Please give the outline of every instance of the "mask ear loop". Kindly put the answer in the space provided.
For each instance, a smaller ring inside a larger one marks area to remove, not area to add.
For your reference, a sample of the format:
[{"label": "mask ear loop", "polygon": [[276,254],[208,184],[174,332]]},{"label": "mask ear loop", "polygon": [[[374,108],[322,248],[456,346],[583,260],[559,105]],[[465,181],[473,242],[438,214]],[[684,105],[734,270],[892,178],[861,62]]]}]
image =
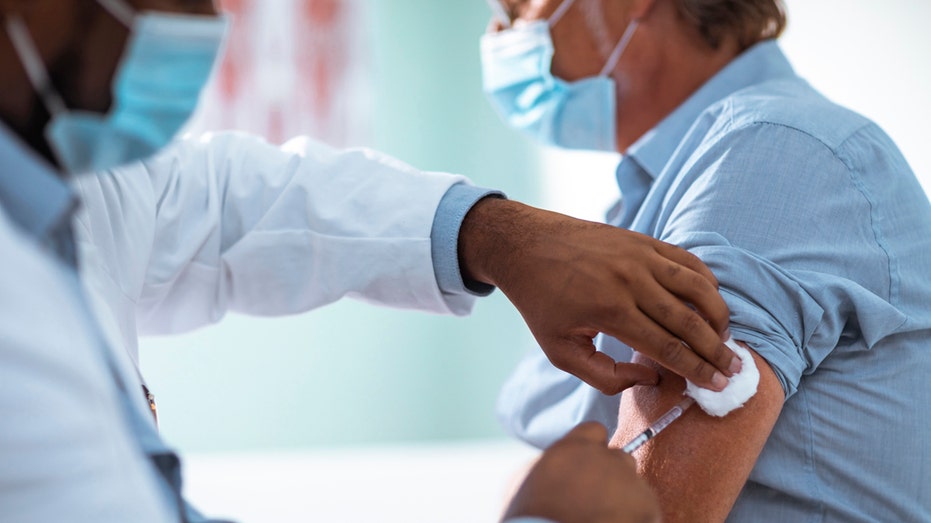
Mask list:
[{"label": "mask ear loop", "polygon": [[122,0],[97,0],[98,4],[108,11],[110,14],[128,28],[133,27],[136,11],[134,8]]},{"label": "mask ear loop", "polygon": [[511,21],[510,16],[502,4],[500,0],[485,0],[493,14],[494,19],[498,21],[503,28],[507,29],[511,27]]},{"label": "mask ear loop", "polygon": [[33,87],[39,95],[49,112],[53,115],[57,115],[66,111],[67,109],[61,97],[52,85],[45,65],[33,41],[25,24],[19,15],[7,15],[5,22],[6,30]]},{"label": "mask ear loop", "polygon": [[576,0],[564,0],[552,15],[549,17],[548,22],[549,26],[552,27],[557,23],[573,4]]},{"label": "mask ear loop", "polygon": [[627,46],[639,24],[639,21],[635,19],[631,21],[615,48],[609,57],[607,62],[599,75],[601,77],[609,75],[615,68],[620,58]]}]

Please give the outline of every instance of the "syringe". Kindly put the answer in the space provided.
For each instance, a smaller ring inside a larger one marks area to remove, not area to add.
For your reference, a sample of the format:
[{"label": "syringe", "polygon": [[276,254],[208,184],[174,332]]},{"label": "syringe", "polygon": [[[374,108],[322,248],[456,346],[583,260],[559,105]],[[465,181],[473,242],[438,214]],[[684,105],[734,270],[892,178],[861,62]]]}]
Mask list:
[{"label": "syringe", "polygon": [[694,404],[695,400],[687,396],[683,400],[673,407],[641,433],[624,446],[622,450],[626,453],[630,454],[652,439],[663,430],[682,415],[688,408]]}]

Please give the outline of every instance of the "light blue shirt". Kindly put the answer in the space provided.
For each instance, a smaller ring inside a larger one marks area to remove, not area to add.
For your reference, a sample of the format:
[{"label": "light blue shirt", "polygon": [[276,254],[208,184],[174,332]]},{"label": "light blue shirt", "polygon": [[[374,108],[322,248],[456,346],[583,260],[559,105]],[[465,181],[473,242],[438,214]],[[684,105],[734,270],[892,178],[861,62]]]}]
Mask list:
[{"label": "light blue shirt", "polygon": [[156,472],[163,467],[150,458],[160,458],[166,465],[173,455],[158,437],[134,373],[116,365],[105,348],[82,294],[75,270],[75,251],[70,222],[78,201],[74,192],[39,158],[0,125],[0,264],[0,415],[4,420],[0,432],[0,513],[10,520],[25,522],[68,519],[86,521],[167,521],[178,492]]},{"label": "light blue shirt", "polygon": [[[714,272],[731,313],[731,331],[736,339],[745,341],[771,365],[786,395],[783,411],[727,521],[737,522],[808,522],[931,521],[931,342],[931,205],[909,166],[891,140],[872,122],[827,100],[795,74],[777,44],[769,41],[749,49],[720,72],[630,149],[617,170],[623,199],[609,217],[609,222],[680,246],[699,256]],[[607,397],[550,366],[540,354],[532,353],[524,360],[502,390],[498,415],[514,434],[538,446],[546,446],[582,420],[596,420],[615,428],[620,396]],[[598,339],[600,349],[620,360],[630,359],[630,349],[611,337]]]}]

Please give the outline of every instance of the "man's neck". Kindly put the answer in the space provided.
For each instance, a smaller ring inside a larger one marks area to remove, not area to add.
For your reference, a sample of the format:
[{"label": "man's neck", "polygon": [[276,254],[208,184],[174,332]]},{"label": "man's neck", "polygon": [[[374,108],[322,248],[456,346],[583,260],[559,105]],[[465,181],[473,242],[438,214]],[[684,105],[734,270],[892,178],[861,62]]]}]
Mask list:
[{"label": "man's neck", "polygon": [[741,53],[735,37],[724,38],[716,48],[712,48],[695,29],[682,19],[672,4],[663,3],[657,5],[648,17],[641,22],[637,32],[642,44],[637,48],[633,48],[628,70],[624,76],[616,78],[619,87],[617,110],[617,146],[622,153],[674,111],[702,86]]}]

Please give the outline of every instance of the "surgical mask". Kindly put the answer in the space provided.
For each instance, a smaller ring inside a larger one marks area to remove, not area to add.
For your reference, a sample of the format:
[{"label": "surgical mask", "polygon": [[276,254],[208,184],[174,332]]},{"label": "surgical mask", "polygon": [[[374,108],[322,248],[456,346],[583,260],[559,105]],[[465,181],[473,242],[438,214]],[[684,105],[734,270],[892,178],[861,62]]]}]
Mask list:
[{"label": "surgical mask", "polygon": [[131,33],[112,84],[112,106],[108,114],[69,109],[51,83],[45,66],[22,20],[14,15],[7,18],[7,31],[35,89],[52,116],[45,130],[45,137],[61,168],[71,174],[100,171],[148,157],[166,146],[191,116],[197,104],[201,90],[207,82],[221,47],[227,23],[223,17],[149,12],[139,14],[122,0],[99,0],[100,4],[130,29]]},{"label": "surgical mask", "polygon": [[550,72],[554,50],[550,30],[559,20],[574,0],[566,0],[548,20],[540,20],[484,35],[481,41],[481,52],[484,90],[493,107],[508,124],[524,132],[543,144],[572,149],[616,151],[616,84],[610,76],[639,23],[635,20],[631,22],[616,45],[598,76],[569,83],[556,77]]}]

